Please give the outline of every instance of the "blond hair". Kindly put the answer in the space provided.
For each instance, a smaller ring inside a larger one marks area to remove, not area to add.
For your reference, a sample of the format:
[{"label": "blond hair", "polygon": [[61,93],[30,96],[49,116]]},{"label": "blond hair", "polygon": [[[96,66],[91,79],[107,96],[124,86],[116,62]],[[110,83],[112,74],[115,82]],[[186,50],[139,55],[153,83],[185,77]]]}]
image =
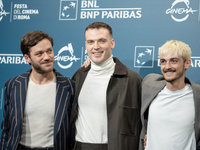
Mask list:
[{"label": "blond hair", "polygon": [[191,50],[189,46],[190,45],[188,45],[185,43],[181,41],[173,40],[169,41],[168,40],[165,44],[160,47],[159,52],[159,57],[162,57],[164,55],[170,55],[174,54],[175,56],[179,56],[183,57],[184,61],[189,60],[191,57]]}]

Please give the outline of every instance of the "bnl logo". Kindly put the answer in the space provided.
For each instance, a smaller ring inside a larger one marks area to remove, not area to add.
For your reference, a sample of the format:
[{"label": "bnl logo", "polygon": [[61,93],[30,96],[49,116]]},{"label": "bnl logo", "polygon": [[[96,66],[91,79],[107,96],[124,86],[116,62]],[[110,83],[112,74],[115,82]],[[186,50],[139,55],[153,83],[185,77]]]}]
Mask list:
[{"label": "bnl logo", "polygon": [[3,18],[3,16],[7,16],[6,15],[11,13],[8,12],[4,12],[6,11],[2,8],[4,7],[2,0],[0,0],[0,22]]},{"label": "bnl logo", "polygon": [[59,16],[59,20],[77,20],[77,16],[78,4],[78,0],[61,0],[60,3],[60,9]]},{"label": "bnl logo", "polygon": [[2,92],[0,98],[0,111],[2,109],[3,101],[3,89],[2,87]]},{"label": "bnl logo", "polygon": [[154,48],[155,50],[154,46],[136,46],[135,49],[134,67],[147,68],[153,68],[154,63],[153,59],[154,61]]}]

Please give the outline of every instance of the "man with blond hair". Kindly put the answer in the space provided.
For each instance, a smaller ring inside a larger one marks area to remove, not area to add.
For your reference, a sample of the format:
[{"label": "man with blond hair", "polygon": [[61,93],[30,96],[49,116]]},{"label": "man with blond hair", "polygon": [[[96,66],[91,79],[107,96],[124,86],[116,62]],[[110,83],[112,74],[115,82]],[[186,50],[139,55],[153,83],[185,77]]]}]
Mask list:
[{"label": "man with blond hair", "polygon": [[[142,100],[141,117],[143,126],[140,138],[140,149],[144,149],[144,145],[146,150],[196,150],[196,144],[199,140],[200,136],[200,127],[199,123],[200,119],[200,94],[200,86],[192,82],[192,81],[185,77],[186,70],[190,67],[191,63],[191,50],[189,46],[181,41],[176,41],[172,40],[165,43],[159,50],[159,55],[162,75],[155,74],[151,74],[147,75],[143,81],[142,86]],[[144,142],[144,138],[147,133],[147,141]]]}]

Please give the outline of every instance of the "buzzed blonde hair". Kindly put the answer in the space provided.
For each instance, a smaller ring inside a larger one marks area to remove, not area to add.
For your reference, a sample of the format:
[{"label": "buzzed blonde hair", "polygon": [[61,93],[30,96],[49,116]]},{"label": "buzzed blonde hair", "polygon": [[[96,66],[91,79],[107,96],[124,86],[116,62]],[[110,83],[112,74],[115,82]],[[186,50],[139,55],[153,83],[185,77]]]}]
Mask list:
[{"label": "buzzed blonde hair", "polygon": [[168,41],[163,45],[159,48],[159,57],[162,57],[164,55],[169,55],[167,56],[174,54],[175,56],[179,56],[183,57],[184,61],[191,59],[191,50],[189,46],[190,45],[188,45],[185,43],[181,41],[173,40],[169,41]]}]

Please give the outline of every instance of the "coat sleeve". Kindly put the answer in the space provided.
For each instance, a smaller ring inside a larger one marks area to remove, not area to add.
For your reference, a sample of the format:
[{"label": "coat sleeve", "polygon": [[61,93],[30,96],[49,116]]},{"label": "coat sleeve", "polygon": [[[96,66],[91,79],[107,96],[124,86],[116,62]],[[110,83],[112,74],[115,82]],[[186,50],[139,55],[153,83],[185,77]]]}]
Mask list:
[{"label": "coat sleeve", "polygon": [[5,84],[4,93],[4,116],[3,121],[1,125],[1,131],[2,129],[1,133],[0,148],[1,149],[3,150],[6,149],[8,144],[7,145],[8,139],[8,135],[10,127],[10,108],[9,110],[10,106],[10,98],[9,94],[10,96],[9,87],[10,83],[8,80]]},{"label": "coat sleeve", "polygon": [[141,131],[139,145],[139,150],[144,150],[144,137],[147,133],[147,132],[144,126],[143,126]]},{"label": "coat sleeve", "polygon": [[200,150],[200,141],[198,141],[196,146],[196,150]]},{"label": "coat sleeve", "polygon": [[[142,125],[142,129],[140,134],[139,149],[140,150],[144,150],[144,137],[147,133],[147,130],[145,126],[147,126],[147,121],[144,117],[144,113],[143,115],[141,110],[141,115]],[[143,87],[146,80],[148,76],[148,75],[143,79],[142,86]],[[142,101],[141,109],[142,111],[143,103],[143,98]],[[143,91],[143,88],[142,89]],[[143,92],[142,93],[143,95]]]}]

